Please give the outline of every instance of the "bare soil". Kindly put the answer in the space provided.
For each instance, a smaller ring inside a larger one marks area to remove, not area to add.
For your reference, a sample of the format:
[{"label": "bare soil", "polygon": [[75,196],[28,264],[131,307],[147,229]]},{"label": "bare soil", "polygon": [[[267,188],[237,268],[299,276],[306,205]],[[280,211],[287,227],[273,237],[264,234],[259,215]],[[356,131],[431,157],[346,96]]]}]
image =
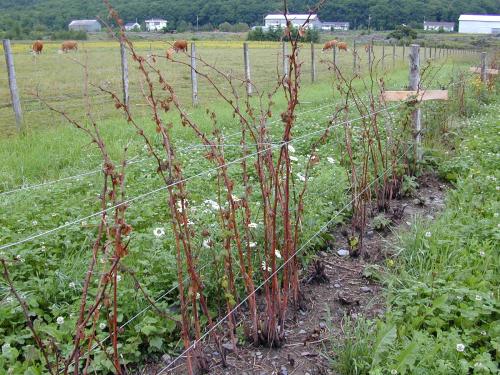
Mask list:
[{"label": "bare soil", "polygon": [[[360,317],[373,318],[384,315],[384,299],[382,286],[364,276],[364,269],[375,264],[381,265],[393,252],[396,233],[407,229],[416,215],[431,220],[445,207],[444,197],[447,186],[433,174],[426,174],[418,179],[419,187],[414,196],[392,201],[387,216],[393,222],[389,229],[378,231],[374,229],[370,220],[363,243],[363,250],[359,257],[339,256],[337,250],[349,250],[347,235],[349,226],[337,227],[332,230],[333,240],[317,253],[316,258],[305,273],[302,282],[302,292],[305,300],[302,310],[291,312],[287,322],[286,344],[278,349],[258,348],[249,344],[238,347],[237,352],[227,353],[227,368],[222,366],[220,356],[214,347],[206,345],[204,351],[207,357],[210,373],[216,375],[316,375],[335,374],[331,368],[332,354],[329,348],[329,340],[341,340],[343,335],[342,319],[347,314],[354,320]],[[176,374],[187,374],[184,364],[178,363],[171,373]],[[169,362],[165,362],[150,368],[152,374]]]}]

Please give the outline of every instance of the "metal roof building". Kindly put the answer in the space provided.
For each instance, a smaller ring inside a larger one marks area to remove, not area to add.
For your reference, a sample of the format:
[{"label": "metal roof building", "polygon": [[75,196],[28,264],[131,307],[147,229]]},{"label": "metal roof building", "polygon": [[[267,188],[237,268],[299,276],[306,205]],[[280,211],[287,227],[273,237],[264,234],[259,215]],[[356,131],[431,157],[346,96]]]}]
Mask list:
[{"label": "metal roof building", "polygon": [[101,31],[101,24],[96,20],[74,20],[68,25],[69,30],[81,31],[90,32],[96,32]]},{"label": "metal roof building", "polygon": [[426,30],[439,31],[441,28],[444,32],[445,31],[451,32],[454,31],[455,26],[455,22],[446,22],[428,21],[424,21],[424,30]]},{"label": "metal roof building", "polygon": [[459,18],[459,33],[465,33],[488,34],[500,34],[500,15],[461,15]]}]

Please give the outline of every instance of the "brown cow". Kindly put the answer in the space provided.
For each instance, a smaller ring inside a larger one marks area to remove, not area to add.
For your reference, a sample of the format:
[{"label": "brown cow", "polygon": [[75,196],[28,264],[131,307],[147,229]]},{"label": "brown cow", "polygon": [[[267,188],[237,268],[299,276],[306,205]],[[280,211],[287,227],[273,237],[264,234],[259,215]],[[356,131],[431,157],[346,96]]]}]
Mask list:
[{"label": "brown cow", "polygon": [[325,43],[323,48],[322,51],[331,50],[329,49],[335,48],[338,42],[337,40],[331,40]]},{"label": "brown cow", "polygon": [[181,51],[186,52],[187,52],[188,48],[188,41],[186,40],[178,40],[174,42],[173,47],[174,51],[177,52]]},{"label": "brown cow", "polygon": [[370,44],[368,44],[364,46],[365,52],[367,53],[373,50],[373,46]]},{"label": "brown cow", "polygon": [[41,54],[44,46],[42,41],[37,40],[37,41],[34,42],[32,46],[32,51],[36,54]]},{"label": "brown cow", "polygon": [[61,46],[62,51],[65,53],[71,50],[78,50],[78,43],[75,41],[64,41]]},{"label": "brown cow", "polygon": [[337,47],[340,52],[342,50],[347,52],[348,51],[348,47],[347,43],[343,42],[339,42],[338,44],[337,42]]}]

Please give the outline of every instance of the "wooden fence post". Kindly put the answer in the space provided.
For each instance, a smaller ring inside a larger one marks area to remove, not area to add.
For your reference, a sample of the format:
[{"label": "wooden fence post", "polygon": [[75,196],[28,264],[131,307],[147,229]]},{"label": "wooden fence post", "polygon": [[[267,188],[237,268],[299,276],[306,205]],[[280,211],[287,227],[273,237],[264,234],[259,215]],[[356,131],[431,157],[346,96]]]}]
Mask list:
[{"label": "wooden fence post", "polygon": [[193,106],[197,106],[198,104],[198,85],[196,69],[196,49],[195,44],[193,41],[191,44],[191,70],[192,92],[192,102]]},{"label": "wooden fence post", "polygon": [[16,78],[14,64],[11,47],[10,40],[4,38],[3,42],[3,46],[6,62],[8,75],[8,79],[11,97],[12,104],[15,115],[16,121],[16,128],[19,133],[22,129],[23,125],[23,118],[19,95]]},{"label": "wooden fence post", "polygon": [[394,41],[393,45],[393,49],[392,64],[393,69],[395,69],[396,61],[396,45]]},{"label": "wooden fence post", "polygon": [[481,55],[480,67],[481,71],[480,76],[481,74],[481,80],[483,83],[487,81],[486,62],[486,52],[482,52]]},{"label": "wooden fence post", "polygon": [[434,59],[438,58],[437,57],[437,46],[435,46],[434,49]]},{"label": "wooden fence post", "polygon": [[246,88],[246,92],[248,96],[252,95],[252,89],[251,76],[250,63],[249,56],[248,43],[244,42],[246,43],[243,43],[244,65],[245,72]]},{"label": "wooden fence post", "polygon": [[334,68],[335,70],[337,65],[336,60],[336,46],[333,46],[333,62]]},{"label": "wooden fence post", "polygon": [[382,66],[382,70],[384,70],[385,66],[385,41],[382,45],[382,58],[381,62]]},{"label": "wooden fence post", "polygon": [[357,55],[356,44],[356,40],[354,40],[353,43],[353,74],[356,74],[357,72]]},{"label": "wooden fence post", "polygon": [[315,53],[315,49],[314,42],[311,41],[311,81],[314,83],[316,80],[316,66]]},{"label": "wooden fence post", "polygon": [[402,49],[402,59],[404,62],[405,58],[405,45],[403,42]]},{"label": "wooden fence post", "polygon": [[368,69],[370,72],[372,67],[372,63],[373,45],[373,38],[370,43],[369,41],[368,47],[369,45],[368,52]]},{"label": "wooden fence post", "polygon": [[[420,46],[412,43],[411,47],[411,51],[409,56],[410,60],[409,85],[409,90],[419,91],[420,81],[420,59],[419,52]],[[417,108],[412,114],[412,123],[415,136],[415,141],[416,157],[419,162],[422,160],[421,131],[421,109]]]},{"label": "wooden fence post", "polygon": [[128,64],[126,50],[124,41],[121,38],[120,43],[121,60],[122,76],[123,99],[124,103],[128,110],[129,106],[129,85],[128,68]]},{"label": "wooden fence post", "polygon": [[[423,48],[424,52],[424,60],[427,60],[427,47],[424,46]],[[410,53],[411,55],[411,51],[410,49]],[[412,48],[411,46],[410,48]]]},{"label": "wooden fence post", "polygon": [[284,80],[287,81],[288,79],[288,68],[289,62],[288,64],[288,59],[287,55],[288,55],[287,47],[287,43],[285,42],[284,41],[282,45],[283,63],[283,72]]}]

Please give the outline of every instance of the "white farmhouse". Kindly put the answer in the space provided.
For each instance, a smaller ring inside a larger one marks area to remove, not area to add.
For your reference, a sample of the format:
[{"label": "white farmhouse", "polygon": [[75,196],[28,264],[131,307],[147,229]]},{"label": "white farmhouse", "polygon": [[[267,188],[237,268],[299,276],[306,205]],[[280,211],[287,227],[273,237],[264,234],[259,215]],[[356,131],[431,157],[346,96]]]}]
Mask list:
[{"label": "white farmhouse", "polygon": [[461,15],[459,18],[459,33],[491,34],[500,34],[500,15]]},{"label": "white farmhouse", "polygon": [[129,22],[124,25],[124,29],[127,31],[129,31],[140,30],[141,28],[140,24],[136,21],[137,22]]},{"label": "white farmhouse", "polygon": [[147,31],[160,31],[163,29],[167,27],[167,25],[168,21],[163,19],[157,18],[153,18],[145,21]]},{"label": "white farmhouse", "polygon": [[[319,19],[317,14],[313,14],[309,16],[309,14],[288,14],[287,17],[294,27],[298,27],[303,25],[307,20],[306,28],[314,28],[318,29],[321,28],[321,22]],[[286,27],[286,20],[284,14],[268,14],[264,20],[266,29],[276,27]]]}]

